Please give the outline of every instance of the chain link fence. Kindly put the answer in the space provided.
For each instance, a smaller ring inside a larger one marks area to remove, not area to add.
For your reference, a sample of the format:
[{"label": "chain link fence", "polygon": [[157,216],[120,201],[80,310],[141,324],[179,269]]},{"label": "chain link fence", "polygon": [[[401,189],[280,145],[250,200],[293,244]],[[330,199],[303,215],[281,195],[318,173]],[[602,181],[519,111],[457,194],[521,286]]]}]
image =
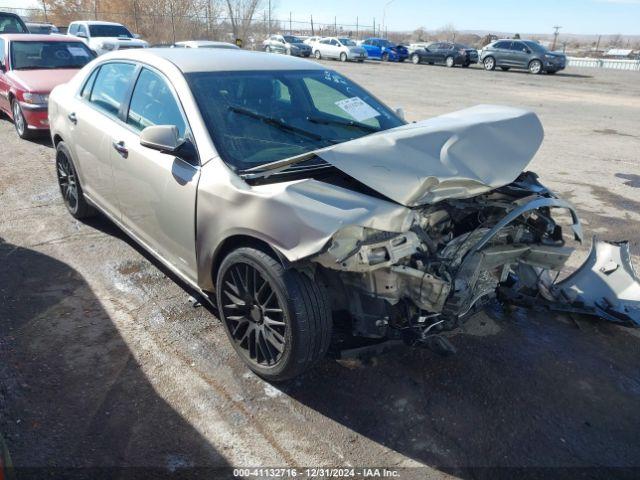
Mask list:
[{"label": "chain link fence", "polygon": [[366,38],[383,34],[373,18],[370,25],[360,23],[357,17],[353,23],[328,23],[316,22],[310,17],[308,21],[290,19],[270,19],[265,11],[252,18],[232,18],[228,16],[216,14],[206,9],[194,12],[154,13],[142,8],[136,8],[136,2],[132,1],[130,11],[107,11],[67,8],[63,11],[38,8],[17,8],[0,7],[0,11],[8,11],[21,15],[26,21],[52,23],[64,33],[70,22],[78,20],[94,20],[119,22],[152,44],[167,44],[185,40],[215,40],[235,42],[237,38],[241,39],[246,49],[261,49],[263,40],[269,35],[278,33],[305,36],[346,36],[356,39]]}]

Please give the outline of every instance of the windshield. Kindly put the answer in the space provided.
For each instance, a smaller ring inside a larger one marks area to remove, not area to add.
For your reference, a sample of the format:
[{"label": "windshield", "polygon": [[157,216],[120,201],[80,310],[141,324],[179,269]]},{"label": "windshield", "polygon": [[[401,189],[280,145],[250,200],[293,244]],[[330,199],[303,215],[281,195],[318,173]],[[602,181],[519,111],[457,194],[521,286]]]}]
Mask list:
[{"label": "windshield", "polygon": [[548,51],[546,48],[539,44],[535,42],[531,41],[524,41],[525,44],[530,48],[535,51],[543,53]]},{"label": "windshield", "polygon": [[297,37],[293,36],[284,36],[285,41],[288,43],[303,43],[301,39]]},{"label": "windshield", "polygon": [[81,68],[94,58],[94,55],[83,42],[49,41],[11,41],[11,66],[13,70],[42,69],[77,69]]},{"label": "windshield", "polygon": [[348,38],[340,38],[339,41],[345,46],[356,46],[356,43],[352,40]]},{"label": "windshield", "polygon": [[21,21],[12,15],[3,15],[0,12],[0,34],[17,33],[28,33]]},{"label": "windshield", "polygon": [[110,37],[131,38],[133,37],[131,33],[123,26],[119,25],[89,25],[90,37]]},{"label": "windshield", "polygon": [[209,132],[223,160],[239,170],[243,170],[298,155],[324,147],[405,124],[391,110],[359,86],[335,72],[327,70],[303,71],[215,72],[190,73],[186,75]]}]

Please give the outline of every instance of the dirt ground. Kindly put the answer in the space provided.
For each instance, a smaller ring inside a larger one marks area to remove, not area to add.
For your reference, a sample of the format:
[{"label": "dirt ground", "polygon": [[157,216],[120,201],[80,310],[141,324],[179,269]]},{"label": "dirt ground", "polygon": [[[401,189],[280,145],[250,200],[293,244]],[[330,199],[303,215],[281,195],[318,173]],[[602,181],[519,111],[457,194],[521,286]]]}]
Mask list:
[{"label": "dirt ground", "polygon": [[[16,466],[40,469],[20,471],[24,478],[51,472],[50,479],[73,466],[67,473],[97,478],[90,467],[147,467],[159,474],[196,467],[307,466],[401,467],[401,478],[507,478],[517,474],[532,477],[629,477],[640,474],[640,335],[638,331],[584,318],[534,314],[493,307],[470,320],[464,332],[452,340],[459,354],[444,358],[422,350],[401,349],[365,363],[325,361],[312,372],[286,385],[270,385],[249,372],[235,355],[212,311],[189,304],[189,290],[102,217],[85,224],[73,220],[62,205],[55,179],[53,151],[47,139],[31,143],[18,139],[9,120],[0,119],[0,430]],[[637,267],[640,244],[640,73],[575,69],[553,76],[430,66],[326,63],[344,73],[393,106],[402,106],[412,121],[483,103],[528,107],[538,113],[546,129],[545,143],[531,166],[546,184],[577,205],[588,235],[631,241]],[[124,476],[135,470],[109,470],[109,479]],[[223,478],[205,469],[208,478]]]}]

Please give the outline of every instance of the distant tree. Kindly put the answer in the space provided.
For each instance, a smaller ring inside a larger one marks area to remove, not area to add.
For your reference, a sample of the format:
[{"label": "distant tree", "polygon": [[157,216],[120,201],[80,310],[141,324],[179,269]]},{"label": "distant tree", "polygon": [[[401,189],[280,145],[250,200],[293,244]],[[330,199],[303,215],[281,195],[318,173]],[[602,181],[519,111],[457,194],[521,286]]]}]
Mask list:
[{"label": "distant tree", "polygon": [[457,33],[457,31],[455,27],[452,23],[448,23],[439,29],[437,33],[440,39],[450,41],[455,41]]},{"label": "distant tree", "polygon": [[425,28],[422,26],[413,31],[411,37],[414,42],[423,42],[427,40],[427,36],[428,36],[427,32]]},{"label": "distant tree", "polygon": [[514,39],[519,39],[521,38],[519,33],[516,33],[513,38]]}]

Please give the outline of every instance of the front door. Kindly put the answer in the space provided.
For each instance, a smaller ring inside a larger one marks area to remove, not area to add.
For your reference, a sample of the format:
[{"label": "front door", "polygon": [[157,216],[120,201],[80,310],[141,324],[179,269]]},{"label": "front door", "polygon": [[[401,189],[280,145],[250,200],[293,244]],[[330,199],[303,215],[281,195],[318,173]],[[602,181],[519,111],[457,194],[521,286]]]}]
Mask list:
[{"label": "front door", "polygon": [[140,145],[140,134],[144,128],[154,125],[173,125],[177,127],[181,138],[191,137],[188,124],[173,90],[167,79],[151,69],[142,68],[133,91],[126,119],[126,125],[120,124],[110,132],[111,142],[111,155],[117,192],[123,224],[164,259],[189,278],[196,279],[195,236],[196,193],[200,172],[200,168],[172,155],[162,153]]}]

